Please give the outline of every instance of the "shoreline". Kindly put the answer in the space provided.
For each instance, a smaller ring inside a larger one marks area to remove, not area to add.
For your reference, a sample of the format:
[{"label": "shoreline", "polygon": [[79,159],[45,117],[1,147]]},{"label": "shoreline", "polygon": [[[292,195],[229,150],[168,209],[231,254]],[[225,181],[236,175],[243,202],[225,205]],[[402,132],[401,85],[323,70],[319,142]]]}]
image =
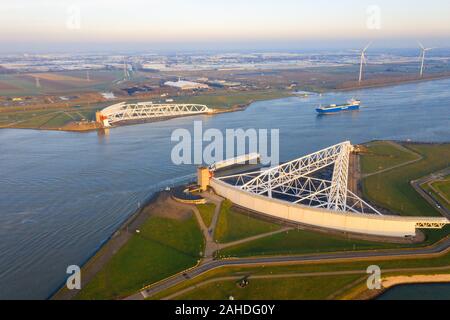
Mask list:
[{"label": "shoreline", "polygon": [[[441,76],[419,79],[410,79],[388,83],[362,85],[353,86],[348,88],[338,89],[332,89],[321,91],[311,92],[317,94],[324,94],[336,92],[346,92],[365,89],[372,89],[399,86],[409,84],[450,79],[450,75],[441,75]],[[64,127],[74,123],[68,123],[64,126],[59,128],[44,128],[22,127],[17,127],[13,125],[0,127],[0,129],[16,129],[31,130],[54,131],[81,133],[86,133],[108,129],[114,129],[115,127],[107,128],[98,127],[76,130],[78,129],[64,129]],[[216,111],[209,115],[216,115],[226,113],[245,111],[248,107],[256,101],[252,100],[244,104],[238,104],[226,109],[215,109]],[[288,92],[285,96],[272,100],[276,100],[296,96],[294,92]],[[162,120],[150,121],[143,121],[139,123],[147,123],[171,120],[169,119],[160,119]],[[130,125],[132,124],[117,125],[117,127]],[[273,99],[269,99],[267,100],[260,100],[263,101],[269,101]]]},{"label": "shoreline", "polygon": [[[379,290],[370,290],[366,289],[358,293],[349,300],[357,299],[358,300],[375,300],[392,289],[402,286],[416,285],[439,284],[450,284],[450,274],[436,273],[437,274],[422,275],[424,274],[407,275],[403,275],[389,276],[383,279],[382,280],[382,288]],[[357,287],[353,288],[357,291]]]},{"label": "shoreline", "polygon": [[[141,225],[140,220],[148,217],[147,209],[158,202],[162,196],[167,192],[164,191],[157,191],[146,198],[141,207],[127,217],[114,232],[99,245],[90,256],[83,261],[80,266],[82,277],[82,287],[91,281],[93,277],[97,274],[110,259],[123,245],[127,243],[133,234],[129,232],[130,226],[132,230]],[[66,279],[45,299],[48,300],[72,300],[78,294],[79,290],[70,291],[65,287]],[[101,259],[106,257],[107,259],[102,263]],[[88,273],[87,279],[82,275]]]}]

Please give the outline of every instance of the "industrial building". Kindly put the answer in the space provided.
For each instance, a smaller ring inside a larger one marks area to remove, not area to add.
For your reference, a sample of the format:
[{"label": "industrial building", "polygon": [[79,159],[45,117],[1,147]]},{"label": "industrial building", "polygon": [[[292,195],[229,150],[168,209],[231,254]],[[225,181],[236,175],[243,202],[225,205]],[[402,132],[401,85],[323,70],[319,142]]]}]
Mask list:
[{"label": "industrial building", "polygon": [[176,82],[170,81],[168,81],[164,83],[165,86],[174,87],[183,90],[188,90],[205,89],[209,89],[209,86],[205,84],[201,83],[194,82],[182,80],[180,80]]}]

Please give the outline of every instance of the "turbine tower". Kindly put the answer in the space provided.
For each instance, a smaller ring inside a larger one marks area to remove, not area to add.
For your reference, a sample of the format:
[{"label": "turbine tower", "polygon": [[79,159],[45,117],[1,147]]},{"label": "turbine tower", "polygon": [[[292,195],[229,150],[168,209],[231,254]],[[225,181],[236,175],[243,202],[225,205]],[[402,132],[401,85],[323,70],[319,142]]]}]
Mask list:
[{"label": "turbine tower", "polygon": [[425,58],[426,52],[432,50],[436,48],[425,48],[422,43],[418,41],[418,43],[421,49],[421,60],[420,75],[421,79],[423,77],[424,69]]},{"label": "turbine tower", "polygon": [[363,64],[367,64],[366,57],[365,53],[372,43],[369,43],[361,52],[360,65],[359,82],[360,83],[362,82],[363,72]]},{"label": "turbine tower", "polygon": [[124,76],[124,80],[128,80],[129,79],[128,66],[126,61],[126,57],[122,58],[125,60],[123,60]]}]

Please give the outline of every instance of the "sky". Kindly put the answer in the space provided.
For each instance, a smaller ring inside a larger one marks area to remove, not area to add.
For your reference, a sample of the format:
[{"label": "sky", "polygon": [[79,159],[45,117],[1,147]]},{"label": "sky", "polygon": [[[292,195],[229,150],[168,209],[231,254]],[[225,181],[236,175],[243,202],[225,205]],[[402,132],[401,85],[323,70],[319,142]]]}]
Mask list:
[{"label": "sky", "polygon": [[184,46],[214,48],[220,45],[226,47],[272,47],[324,47],[355,46],[373,39],[385,46],[402,47],[415,46],[418,39],[432,46],[450,46],[450,1],[443,0],[304,0],[124,0],[3,0],[0,9],[0,50],[24,50],[60,48],[119,47],[128,44],[136,49],[146,46],[156,48]]}]

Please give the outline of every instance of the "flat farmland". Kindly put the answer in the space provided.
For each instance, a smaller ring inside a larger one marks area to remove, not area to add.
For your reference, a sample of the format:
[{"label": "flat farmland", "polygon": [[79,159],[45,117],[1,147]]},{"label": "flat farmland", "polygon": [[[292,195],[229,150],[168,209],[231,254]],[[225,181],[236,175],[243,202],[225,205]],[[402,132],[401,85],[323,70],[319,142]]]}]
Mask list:
[{"label": "flat farmland", "polygon": [[[113,71],[90,71],[88,80],[86,71],[75,71],[47,73],[12,74],[0,75],[0,95],[5,96],[16,96],[55,94],[69,94],[74,92],[87,91],[107,90],[114,87],[114,82],[121,79],[121,71],[111,70]],[[36,79],[39,79],[39,86],[37,86]]]}]

